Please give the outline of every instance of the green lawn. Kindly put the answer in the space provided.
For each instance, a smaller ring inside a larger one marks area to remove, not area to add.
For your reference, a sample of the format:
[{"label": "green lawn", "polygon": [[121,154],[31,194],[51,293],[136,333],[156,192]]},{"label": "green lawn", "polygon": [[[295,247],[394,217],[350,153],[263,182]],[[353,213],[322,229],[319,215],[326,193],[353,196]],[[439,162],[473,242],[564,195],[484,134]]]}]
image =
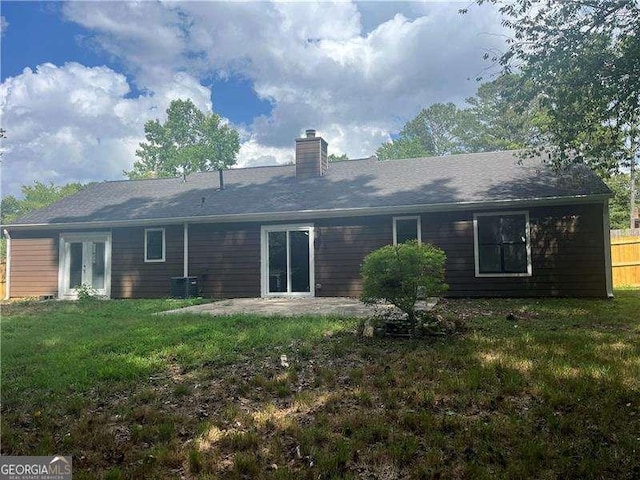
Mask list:
[{"label": "green lawn", "polygon": [[[73,454],[75,478],[428,478],[636,478],[640,476],[640,290],[617,291],[615,300],[463,300],[442,302],[437,308],[440,315],[464,322],[465,332],[454,337],[425,340],[363,339],[353,334],[358,322],[350,319],[304,317],[292,319],[240,316],[220,318],[193,315],[157,316],[152,314],[187,303],[171,300],[22,303],[3,307],[1,324],[2,454]],[[288,367],[281,366],[280,355],[287,355]]]}]

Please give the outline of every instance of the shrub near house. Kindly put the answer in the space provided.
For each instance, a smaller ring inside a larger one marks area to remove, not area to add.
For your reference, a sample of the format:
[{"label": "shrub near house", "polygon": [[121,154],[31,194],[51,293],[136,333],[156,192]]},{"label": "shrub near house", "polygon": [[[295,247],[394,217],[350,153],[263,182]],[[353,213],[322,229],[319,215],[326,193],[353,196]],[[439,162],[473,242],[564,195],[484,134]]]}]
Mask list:
[{"label": "shrub near house", "polygon": [[419,296],[434,297],[442,295],[449,287],[445,282],[445,266],[446,254],[439,248],[430,244],[419,244],[417,239],[396,245],[389,245],[378,249],[366,256],[362,267],[363,285],[362,301],[366,303],[374,303],[380,300],[390,302],[404,312],[408,316],[410,329],[415,332],[417,319],[415,310],[415,306]]}]

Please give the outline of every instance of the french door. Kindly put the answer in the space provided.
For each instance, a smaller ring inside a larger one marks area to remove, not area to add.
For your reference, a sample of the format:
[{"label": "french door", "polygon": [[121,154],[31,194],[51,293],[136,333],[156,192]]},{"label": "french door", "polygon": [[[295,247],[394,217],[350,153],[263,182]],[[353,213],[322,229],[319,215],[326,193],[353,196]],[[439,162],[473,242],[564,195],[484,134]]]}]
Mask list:
[{"label": "french door", "polygon": [[95,233],[78,233],[60,234],[59,289],[59,298],[73,299],[78,297],[78,289],[84,289],[97,296],[110,297],[111,282],[111,233],[97,232]]},{"label": "french door", "polygon": [[263,226],[261,234],[262,252],[261,266],[262,274],[262,296],[314,296],[315,292],[314,277],[314,229],[312,225],[305,224],[289,225]]}]

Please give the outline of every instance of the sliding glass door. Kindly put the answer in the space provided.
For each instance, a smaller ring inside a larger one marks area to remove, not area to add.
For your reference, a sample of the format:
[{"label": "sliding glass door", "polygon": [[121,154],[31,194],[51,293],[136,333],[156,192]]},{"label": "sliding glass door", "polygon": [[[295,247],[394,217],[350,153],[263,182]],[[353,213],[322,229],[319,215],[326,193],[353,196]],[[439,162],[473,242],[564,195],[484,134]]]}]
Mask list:
[{"label": "sliding glass door", "polygon": [[313,256],[314,234],[312,225],[280,225],[262,227],[262,296],[314,296]]}]

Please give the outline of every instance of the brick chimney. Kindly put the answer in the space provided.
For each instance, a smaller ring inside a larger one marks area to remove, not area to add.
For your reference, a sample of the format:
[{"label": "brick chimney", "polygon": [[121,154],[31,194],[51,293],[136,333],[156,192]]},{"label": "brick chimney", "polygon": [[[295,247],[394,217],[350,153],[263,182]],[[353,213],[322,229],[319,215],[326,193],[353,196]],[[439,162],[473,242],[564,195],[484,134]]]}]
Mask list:
[{"label": "brick chimney", "polygon": [[296,177],[302,179],[321,176],[326,174],[328,166],[327,149],[328,143],[320,137],[316,137],[316,130],[310,129],[305,131],[306,137],[296,139]]}]

